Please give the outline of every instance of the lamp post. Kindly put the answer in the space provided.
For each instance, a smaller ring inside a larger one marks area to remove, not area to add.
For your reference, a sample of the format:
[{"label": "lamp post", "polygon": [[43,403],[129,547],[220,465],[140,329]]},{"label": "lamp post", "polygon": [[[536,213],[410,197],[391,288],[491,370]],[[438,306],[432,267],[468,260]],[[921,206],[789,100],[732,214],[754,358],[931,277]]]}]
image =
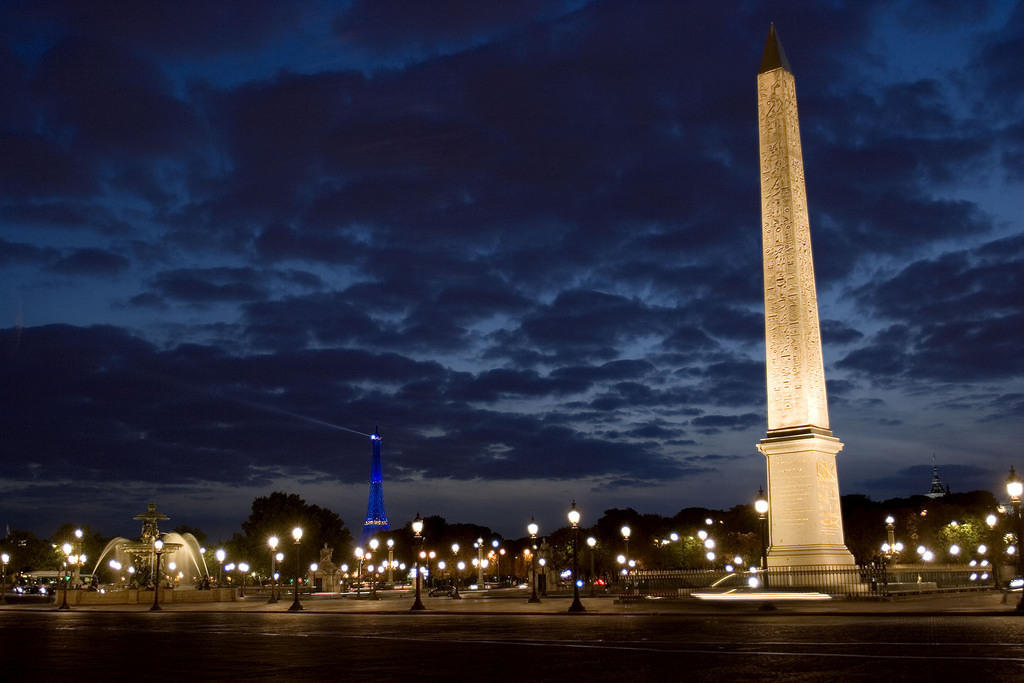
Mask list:
[{"label": "lamp post", "polygon": [[596,538],[590,535],[586,540],[590,553],[590,570],[588,579],[590,583],[589,592],[590,597],[594,597],[595,593],[595,581],[594,577],[595,571],[595,549],[597,542]]},{"label": "lamp post", "polygon": [[[375,600],[377,599],[376,588],[376,574],[371,569],[371,599]],[[368,559],[371,555],[371,553],[375,553],[379,547],[379,543],[378,539],[374,538],[369,541],[370,551],[367,555]]]},{"label": "lamp post", "polygon": [[[410,609],[411,612],[426,610],[422,602],[420,594],[421,588],[420,557],[420,552],[415,552],[416,559],[415,566],[415,599],[414,603]],[[412,524],[412,529],[414,533],[414,539],[415,545],[421,547],[423,540],[422,532],[423,526],[423,521],[418,512]]]},{"label": "lamp post", "polygon": [[[625,542],[625,557],[628,563],[629,557],[629,541],[631,534],[631,528],[627,525],[625,525],[619,530]],[[625,589],[628,594],[630,586],[629,587],[628,570],[628,564],[625,564],[626,572],[623,574],[625,583]]]},{"label": "lamp post", "polygon": [[895,520],[891,515],[886,517],[885,522],[887,534],[887,542],[891,552],[895,545],[895,537],[894,533],[895,527]]},{"label": "lamp post", "polygon": [[528,525],[527,528],[531,541],[531,595],[527,603],[539,603],[540,601],[537,592],[536,559],[537,549],[536,540],[539,527],[532,516],[531,521]]},{"label": "lamp post", "polygon": [[763,487],[759,487],[758,496],[754,503],[754,507],[759,519],[761,550],[761,559],[760,564],[762,572],[764,572],[763,583],[766,589],[768,586],[768,578],[767,574],[768,564],[768,519],[769,503],[765,496]]},{"label": "lamp post", "polygon": [[454,600],[461,600],[462,598],[459,592],[459,583],[461,579],[461,571],[464,567],[464,563],[458,561],[458,554],[460,547],[458,543],[453,543],[451,547],[453,558],[453,568],[458,570],[459,573],[454,575],[453,586],[453,591],[450,597]]},{"label": "lamp post", "polygon": [[295,527],[292,531],[292,536],[294,540],[296,559],[294,594],[293,602],[289,608],[289,611],[301,611],[303,608],[299,599],[299,586],[301,566],[300,553],[300,544],[303,533],[302,527]]},{"label": "lamp post", "polygon": [[567,516],[573,530],[573,551],[572,555],[573,565],[572,569],[573,591],[573,601],[568,610],[569,613],[580,613],[586,611],[580,600],[579,595],[578,568],[578,550],[580,513],[576,506],[575,500],[573,500]]},{"label": "lamp post", "polygon": [[[74,539],[72,543],[73,547],[73,555],[81,557],[83,533],[81,527],[73,531]],[[77,588],[80,584],[80,567],[82,563],[73,563],[72,569],[71,584]]]},{"label": "lamp post", "polygon": [[[1021,542],[1024,537],[1022,533],[1021,506],[1021,497],[1024,492],[1024,484],[1011,465],[1009,475],[1006,481],[1006,490],[1011,500],[1013,506],[1016,542],[1017,572],[1018,576],[1024,575],[1024,562],[1021,551]],[[1024,591],[1016,609],[1018,613],[1024,613]]]},{"label": "lamp post", "polygon": [[6,603],[6,580],[7,566],[10,560],[10,556],[7,552],[0,554],[0,561],[2,561],[2,581],[0,581],[0,603]]},{"label": "lamp post", "polygon": [[279,543],[279,539],[275,534],[268,538],[268,545],[270,549],[271,568],[270,577],[270,597],[267,604],[272,604],[278,601],[275,591],[275,580],[274,576],[276,572],[276,566],[275,562],[276,550]]},{"label": "lamp post", "polygon": [[222,578],[224,561],[226,557],[226,553],[223,549],[219,549],[215,552],[215,556],[219,564],[218,581],[218,588],[220,588],[222,583]]},{"label": "lamp post", "polygon": [[356,571],[356,598],[359,599],[360,597],[362,567],[365,555],[365,550],[361,547],[356,547],[354,550],[354,556],[357,560]]},{"label": "lamp post", "polygon": [[160,582],[159,578],[160,572],[160,562],[163,551],[164,542],[158,538],[154,540],[153,546],[155,558],[155,562],[153,574],[154,586],[154,604],[150,607],[150,611],[159,611],[162,609],[159,604],[159,587]]},{"label": "lamp post", "polygon": [[245,587],[246,575],[249,570],[250,566],[244,562],[240,562],[237,566],[238,570],[240,571],[242,580],[241,584],[240,597],[244,597],[245,595],[244,591]]},{"label": "lamp post", "polygon": [[70,579],[69,570],[69,559],[73,549],[72,545],[66,542],[62,545],[61,549],[64,554],[63,566],[64,570],[64,577],[63,596],[62,603],[58,609],[63,610],[68,610],[70,607],[67,601],[67,596],[68,584]]},{"label": "lamp post", "polygon": [[395,543],[393,538],[388,538],[386,542],[388,550],[388,583],[393,589],[394,583],[394,578],[393,574],[394,564],[394,545]]},{"label": "lamp post", "polygon": [[481,536],[474,544],[474,546],[477,550],[477,560],[476,565],[478,572],[478,584],[482,589],[484,584],[483,569],[483,540]]},{"label": "lamp post", "polygon": [[496,538],[491,543],[493,549],[489,554],[494,556],[495,568],[495,574],[496,582],[502,587],[504,583],[500,571],[500,556],[504,553],[504,549],[499,549],[500,543]]},{"label": "lamp post", "polygon": [[274,556],[276,560],[278,569],[274,571],[273,579],[276,585],[276,591],[277,597],[275,598],[275,602],[280,599],[281,593],[280,579],[281,573],[281,568],[283,567],[284,553],[282,552],[277,552],[275,556]]},{"label": "lamp post", "polygon": [[998,517],[994,514],[989,513],[986,518],[985,521],[989,529],[989,540],[991,547],[995,549],[993,553],[992,573],[993,579],[993,585],[998,588],[1000,586],[999,569],[1000,562],[999,557],[999,550],[1000,546],[997,541],[996,527],[998,523]]}]

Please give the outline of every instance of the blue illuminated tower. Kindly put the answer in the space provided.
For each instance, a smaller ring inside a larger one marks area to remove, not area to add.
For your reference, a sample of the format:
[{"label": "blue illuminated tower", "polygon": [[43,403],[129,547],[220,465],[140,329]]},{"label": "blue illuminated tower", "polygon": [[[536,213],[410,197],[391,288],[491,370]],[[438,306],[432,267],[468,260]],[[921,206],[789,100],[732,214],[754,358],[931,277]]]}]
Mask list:
[{"label": "blue illuminated tower", "polygon": [[390,528],[384,505],[382,486],[381,439],[378,427],[375,431],[370,437],[372,448],[372,461],[367,515],[363,526],[362,541],[363,545],[373,536]]}]

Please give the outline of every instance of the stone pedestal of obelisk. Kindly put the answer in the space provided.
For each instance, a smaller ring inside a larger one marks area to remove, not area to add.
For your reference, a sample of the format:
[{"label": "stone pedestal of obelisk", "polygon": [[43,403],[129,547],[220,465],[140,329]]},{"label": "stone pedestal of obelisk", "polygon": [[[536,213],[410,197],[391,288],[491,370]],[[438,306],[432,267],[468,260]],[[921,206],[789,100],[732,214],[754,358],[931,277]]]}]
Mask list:
[{"label": "stone pedestal of obelisk", "polygon": [[762,209],[768,432],[757,448],[767,459],[770,542],[768,566],[851,565],[855,560],[844,544],[835,456],[844,445],[830,432],[827,403],[794,78],[772,25],[757,78]]}]

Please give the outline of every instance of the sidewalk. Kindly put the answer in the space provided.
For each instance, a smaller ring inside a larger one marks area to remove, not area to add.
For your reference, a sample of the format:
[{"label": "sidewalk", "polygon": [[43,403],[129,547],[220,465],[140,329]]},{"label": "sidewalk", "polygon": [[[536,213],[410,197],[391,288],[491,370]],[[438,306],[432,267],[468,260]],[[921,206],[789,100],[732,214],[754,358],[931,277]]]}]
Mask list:
[{"label": "sidewalk", "polygon": [[[691,598],[675,599],[653,599],[622,603],[611,597],[580,598],[586,610],[580,617],[680,615],[732,616],[747,615],[848,615],[852,616],[911,615],[948,615],[1013,616],[1021,594],[1008,594],[1005,604],[1001,592],[981,592],[929,594],[904,597],[887,601],[833,600],[818,602],[772,602],[773,609],[764,609],[764,603],[754,601],[728,604],[710,603]],[[526,594],[511,593],[495,595],[469,593],[461,600],[421,597],[426,610],[417,614],[427,616],[435,614],[568,616],[569,596],[544,597],[540,603],[528,603]],[[381,599],[328,596],[301,596],[302,613],[365,615],[409,615],[414,596],[407,593],[392,594],[382,593]],[[221,612],[272,613],[289,612],[293,596],[287,596],[270,605],[264,596],[249,596],[240,600],[210,603],[174,603],[161,606],[165,612]],[[141,612],[149,610],[149,605],[78,606],[72,609],[77,612]],[[56,611],[56,604],[42,605],[0,605],[0,612],[37,611]]]}]

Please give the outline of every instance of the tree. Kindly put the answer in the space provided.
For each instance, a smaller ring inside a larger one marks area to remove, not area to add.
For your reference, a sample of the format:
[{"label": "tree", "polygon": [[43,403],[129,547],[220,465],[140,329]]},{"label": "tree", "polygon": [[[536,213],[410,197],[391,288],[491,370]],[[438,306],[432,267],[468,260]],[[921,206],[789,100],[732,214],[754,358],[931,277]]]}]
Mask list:
[{"label": "tree", "polygon": [[[325,543],[334,549],[334,560],[339,563],[347,561],[353,548],[351,534],[338,514],[326,508],[306,503],[299,495],[274,492],[267,496],[254,499],[250,516],[242,525],[244,536],[236,535],[227,545],[234,555],[228,561],[246,561],[255,568],[268,572],[270,567],[270,550],[266,542],[270,536],[275,535],[280,539],[279,549],[288,556],[295,551],[290,531],[296,527],[302,528],[301,557],[313,563],[319,558],[319,550]],[[285,574],[293,571],[295,559],[291,556]]]},{"label": "tree", "polygon": [[52,544],[44,539],[39,539],[31,531],[23,530],[13,530],[0,544],[0,550],[9,554],[11,558],[7,569],[9,575],[23,571],[36,571],[53,569],[56,561]]},{"label": "tree", "polygon": [[[88,525],[77,526],[69,522],[59,526],[50,538],[51,543],[59,547],[67,541],[77,546],[77,552],[87,555],[88,561],[81,571],[86,572],[91,571],[93,564],[99,560],[99,556],[110,539],[94,530]],[[55,568],[63,558],[63,553],[51,554],[50,568]],[[74,532],[79,529],[83,532],[81,541],[76,543]]]}]

